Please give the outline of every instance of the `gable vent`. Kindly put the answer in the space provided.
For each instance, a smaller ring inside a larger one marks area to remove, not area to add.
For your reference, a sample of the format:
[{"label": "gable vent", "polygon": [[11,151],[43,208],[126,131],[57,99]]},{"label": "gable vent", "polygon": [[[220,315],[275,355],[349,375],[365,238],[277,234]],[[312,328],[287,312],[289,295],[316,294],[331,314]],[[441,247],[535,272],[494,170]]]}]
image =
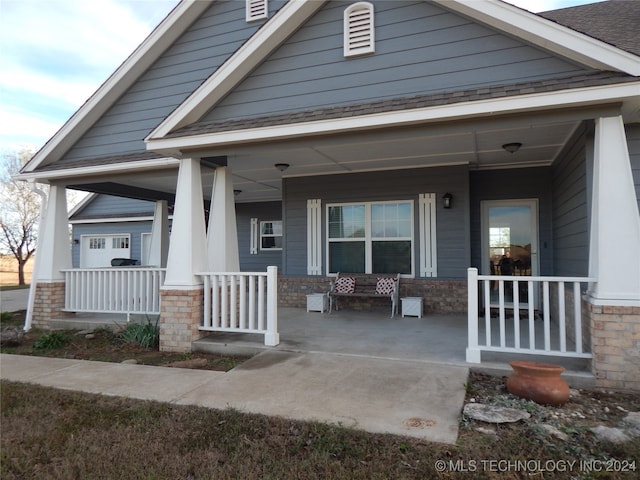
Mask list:
[{"label": "gable vent", "polygon": [[268,17],[268,0],[246,0],[246,21],[249,22],[257,20],[264,19]]},{"label": "gable vent", "polygon": [[372,4],[367,2],[359,2],[348,7],[344,13],[344,53],[345,57],[367,54],[375,52],[374,41],[374,9]]}]

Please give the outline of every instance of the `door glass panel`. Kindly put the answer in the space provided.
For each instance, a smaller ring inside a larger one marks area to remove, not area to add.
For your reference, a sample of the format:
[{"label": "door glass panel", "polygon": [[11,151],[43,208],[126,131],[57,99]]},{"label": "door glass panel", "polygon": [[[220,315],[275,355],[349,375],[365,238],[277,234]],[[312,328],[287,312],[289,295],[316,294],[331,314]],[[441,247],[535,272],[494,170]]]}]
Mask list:
[{"label": "door glass panel", "polygon": [[[535,251],[536,237],[536,213],[532,204],[527,205],[511,205],[489,206],[487,210],[488,236],[489,273],[493,275],[510,276],[528,276],[537,274],[537,268],[532,269],[532,251]],[[518,290],[520,302],[525,304],[529,301],[526,283],[520,283]],[[505,302],[513,302],[513,297],[512,283],[505,283]],[[493,282],[491,296],[491,303],[498,302],[498,282]]]}]

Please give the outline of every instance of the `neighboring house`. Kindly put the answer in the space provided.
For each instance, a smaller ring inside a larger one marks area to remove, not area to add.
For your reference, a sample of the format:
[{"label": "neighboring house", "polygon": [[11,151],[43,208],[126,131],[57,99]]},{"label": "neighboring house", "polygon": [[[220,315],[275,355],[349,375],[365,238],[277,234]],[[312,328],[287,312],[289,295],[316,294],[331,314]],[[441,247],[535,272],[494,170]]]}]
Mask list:
[{"label": "neighboring house", "polygon": [[[533,282],[539,277],[582,277],[584,298],[580,307],[581,290],[573,290],[576,319],[582,307],[586,320],[570,333],[593,354],[593,370],[600,386],[640,389],[640,214],[640,76],[640,2],[616,0],[536,15],[497,0],[329,1],[183,1],[24,168],[20,177],[50,183],[51,191],[40,251],[46,259],[37,275],[34,323],[43,322],[63,310],[68,244],[63,232],[66,219],[63,190],[69,188],[156,202],[151,257],[166,260],[161,313],[163,350],[186,350],[212,322],[202,298],[221,286],[209,283],[207,272],[237,272],[279,265],[279,304],[303,307],[306,293],[326,291],[327,280],[338,272],[402,273],[401,295],[423,297],[426,312],[466,312],[478,286],[470,266],[487,275],[508,268]],[[524,305],[543,309],[547,326],[548,295],[516,289]],[[222,295],[222,306],[235,311],[238,299]],[[504,294],[487,293],[486,302],[505,304]],[[167,250],[168,206],[173,206],[171,240]],[[513,266],[499,263],[509,250]],[[221,282],[236,285],[241,274]],[[470,341],[470,359],[480,355]]]}]

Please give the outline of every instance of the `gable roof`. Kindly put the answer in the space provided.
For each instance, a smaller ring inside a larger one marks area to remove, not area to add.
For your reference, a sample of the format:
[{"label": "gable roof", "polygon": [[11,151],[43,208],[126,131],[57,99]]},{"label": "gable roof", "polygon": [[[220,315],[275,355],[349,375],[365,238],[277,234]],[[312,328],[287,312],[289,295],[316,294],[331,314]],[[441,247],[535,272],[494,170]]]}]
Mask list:
[{"label": "gable roof", "polygon": [[[584,65],[601,70],[620,72],[625,75],[640,76],[640,61],[636,56],[627,52],[519,8],[498,0],[487,0],[480,2],[473,0],[431,0],[443,7],[495,28]],[[271,53],[274,41],[284,40],[294,26],[299,25],[311,16],[323,2],[311,0],[301,0],[290,4],[296,4],[296,8],[283,9],[257,34],[249,40],[242,50],[198,88],[185,102],[163,121],[146,139],[149,149],[157,148],[163,139],[198,122],[209,111],[244,77],[237,74],[252,71]],[[306,3],[316,4],[316,8],[301,8]],[[288,25],[285,35],[278,31]],[[269,42],[269,48],[263,48],[264,42]]]},{"label": "gable roof", "polygon": [[589,4],[539,13],[538,15],[579,32],[612,45],[620,49],[640,56],[640,3],[636,0],[608,0],[610,1]]}]

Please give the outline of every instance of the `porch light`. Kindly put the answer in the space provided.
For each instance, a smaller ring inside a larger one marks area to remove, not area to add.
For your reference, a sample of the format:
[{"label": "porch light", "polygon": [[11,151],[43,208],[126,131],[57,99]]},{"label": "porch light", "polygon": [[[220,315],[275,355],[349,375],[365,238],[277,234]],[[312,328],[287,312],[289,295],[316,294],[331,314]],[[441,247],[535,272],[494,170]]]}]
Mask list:
[{"label": "porch light", "polygon": [[521,148],[522,144],[522,143],[515,142],[513,143],[509,143],[501,145],[503,149],[512,154],[516,152]]},{"label": "porch light", "polygon": [[442,198],[443,201],[443,205],[445,209],[450,209],[451,207],[453,195],[449,193],[445,193]]},{"label": "porch light", "polygon": [[288,169],[290,165],[286,163],[277,163],[273,165],[276,168],[281,172],[283,172]]}]

